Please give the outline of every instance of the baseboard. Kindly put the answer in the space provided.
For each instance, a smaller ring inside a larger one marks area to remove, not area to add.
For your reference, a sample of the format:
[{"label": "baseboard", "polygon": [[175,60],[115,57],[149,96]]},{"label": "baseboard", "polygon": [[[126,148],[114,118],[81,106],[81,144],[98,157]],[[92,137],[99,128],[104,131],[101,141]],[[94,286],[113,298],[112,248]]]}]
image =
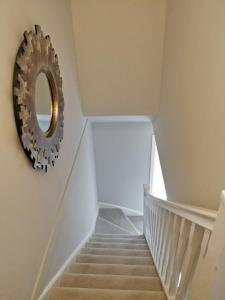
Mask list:
[{"label": "baseboard", "polygon": [[56,286],[59,280],[62,275],[70,265],[80,251],[85,245],[89,239],[93,234],[95,230],[95,226],[97,217],[98,215],[98,210],[94,220],[90,230],[89,232],[83,239],[79,244],[74,250],[61,267],[49,282],[46,286],[37,300],[47,300],[47,297],[50,290],[55,286]]},{"label": "baseboard", "polygon": [[87,116],[89,120],[93,123],[119,123],[117,122],[124,123],[130,122],[135,123],[147,123],[151,122],[151,117],[147,115],[135,115],[131,116],[125,115],[123,116]]},{"label": "baseboard", "polygon": [[126,216],[143,216],[143,212],[136,210],[132,209],[122,206],[117,205],[104,202],[99,202],[99,207],[106,208],[119,208],[123,211]]}]

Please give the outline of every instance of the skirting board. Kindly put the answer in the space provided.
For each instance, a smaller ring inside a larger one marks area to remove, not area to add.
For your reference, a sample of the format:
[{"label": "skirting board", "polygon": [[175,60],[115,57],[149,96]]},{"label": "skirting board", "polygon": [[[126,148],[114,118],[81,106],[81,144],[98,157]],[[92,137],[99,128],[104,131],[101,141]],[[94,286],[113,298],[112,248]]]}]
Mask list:
[{"label": "skirting board", "polygon": [[74,250],[68,258],[57,272],[44,289],[41,294],[38,298],[37,300],[47,300],[47,297],[49,292],[58,282],[58,281],[62,275],[70,265],[74,259],[85,245],[89,239],[93,234],[95,230],[95,226],[97,217],[98,215],[98,211],[97,213],[94,220],[90,230],[89,232]]},{"label": "skirting board", "polygon": [[143,216],[143,212],[136,210],[121,206],[117,205],[104,202],[98,202],[99,204],[99,208],[119,208],[123,211],[126,216]]},{"label": "skirting board", "polygon": [[88,116],[88,118],[91,122],[92,123],[125,123],[130,122],[134,123],[139,122],[143,123],[144,122],[151,122],[151,117],[146,115],[134,115],[132,116],[127,115],[123,116]]}]

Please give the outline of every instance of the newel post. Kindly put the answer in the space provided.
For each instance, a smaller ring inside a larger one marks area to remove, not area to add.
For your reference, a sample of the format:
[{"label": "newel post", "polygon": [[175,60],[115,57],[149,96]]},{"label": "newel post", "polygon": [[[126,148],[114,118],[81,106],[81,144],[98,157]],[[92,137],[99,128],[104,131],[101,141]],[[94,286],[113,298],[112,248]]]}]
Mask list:
[{"label": "newel post", "polygon": [[225,284],[224,280],[225,276],[225,191],[221,191],[221,202],[215,224],[209,240],[208,248],[206,253],[200,253],[200,257],[190,290],[188,300],[225,300]]}]

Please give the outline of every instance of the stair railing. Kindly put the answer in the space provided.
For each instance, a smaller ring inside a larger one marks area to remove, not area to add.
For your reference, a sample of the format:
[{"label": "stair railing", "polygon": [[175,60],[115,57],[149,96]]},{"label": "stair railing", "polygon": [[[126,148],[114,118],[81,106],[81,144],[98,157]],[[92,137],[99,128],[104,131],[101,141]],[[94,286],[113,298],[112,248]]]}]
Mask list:
[{"label": "stair railing", "polygon": [[144,185],[144,231],[155,265],[163,286],[166,295],[169,300],[225,300],[225,285],[224,281],[225,267],[225,191],[221,192],[222,201],[218,212],[216,211],[185,205],[163,200],[156,198],[149,193],[149,185]]}]

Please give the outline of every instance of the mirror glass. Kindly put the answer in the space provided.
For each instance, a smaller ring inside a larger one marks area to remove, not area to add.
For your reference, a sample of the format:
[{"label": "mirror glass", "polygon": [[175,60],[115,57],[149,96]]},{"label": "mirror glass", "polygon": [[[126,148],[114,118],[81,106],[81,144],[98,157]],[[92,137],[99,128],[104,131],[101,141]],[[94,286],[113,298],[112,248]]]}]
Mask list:
[{"label": "mirror glass", "polygon": [[49,82],[45,73],[41,72],[37,77],[36,79],[35,94],[35,101],[37,118],[39,126],[43,132],[47,132],[51,124],[52,114],[52,97]]}]

